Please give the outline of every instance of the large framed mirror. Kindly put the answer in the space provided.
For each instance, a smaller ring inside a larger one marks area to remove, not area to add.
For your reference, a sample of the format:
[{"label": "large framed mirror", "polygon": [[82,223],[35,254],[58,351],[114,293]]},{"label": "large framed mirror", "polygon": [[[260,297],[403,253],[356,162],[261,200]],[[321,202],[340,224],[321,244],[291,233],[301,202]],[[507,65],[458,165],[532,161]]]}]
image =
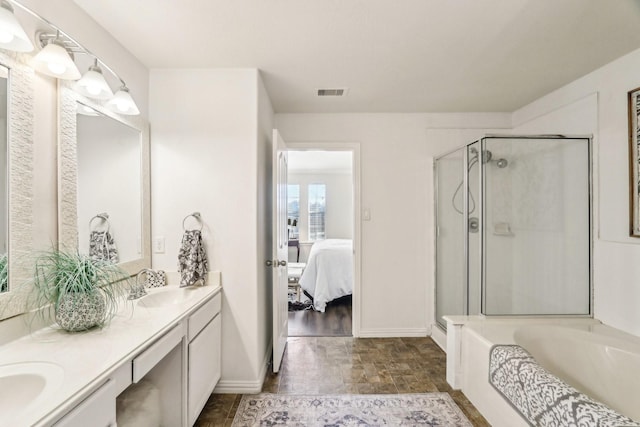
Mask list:
[{"label": "large framed mirror", "polygon": [[8,92],[9,70],[6,66],[0,65],[0,293],[8,292],[9,288],[9,267],[8,263],[9,233],[9,223],[8,218],[9,206],[8,177],[9,179],[8,166],[9,155],[8,148]]},{"label": "large framed mirror", "polygon": [[150,222],[149,143],[148,123],[138,116],[122,116],[75,92],[70,83],[59,82],[59,214],[59,242],[62,248],[75,249],[94,258],[108,260],[118,264],[126,271],[133,275],[143,268],[149,268],[151,263]]},{"label": "large framed mirror", "polygon": [[27,64],[28,58],[24,55],[0,51],[0,287],[0,319],[11,317],[29,310],[29,297],[31,289],[30,279],[32,275],[33,237],[33,141],[34,83],[34,72]]}]

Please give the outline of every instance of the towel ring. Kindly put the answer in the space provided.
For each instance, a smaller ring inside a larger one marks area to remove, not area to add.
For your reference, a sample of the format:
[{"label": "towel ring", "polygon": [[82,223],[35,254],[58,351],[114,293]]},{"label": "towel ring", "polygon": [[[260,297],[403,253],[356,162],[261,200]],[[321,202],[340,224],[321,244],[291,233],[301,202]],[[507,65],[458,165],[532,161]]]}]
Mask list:
[{"label": "towel ring", "polygon": [[185,217],[182,224],[184,232],[185,231],[187,231],[187,229],[185,225],[186,220],[190,217],[193,217],[199,222],[200,226],[199,230],[197,231],[202,231],[203,227],[203,223],[201,219],[201,214],[198,212],[193,212]]},{"label": "towel ring", "polygon": [[[89,226],[90,230],[92,229],[92,225],[93,221],[97,219],[101,219],[104,224],[105,222],[107,227],[106,232],[110,232],[110,226],[109,217],[108,213],[100,213],[91,218],[89,222]],[[91,231],[95,231],[97,230],[93,230]]]}]

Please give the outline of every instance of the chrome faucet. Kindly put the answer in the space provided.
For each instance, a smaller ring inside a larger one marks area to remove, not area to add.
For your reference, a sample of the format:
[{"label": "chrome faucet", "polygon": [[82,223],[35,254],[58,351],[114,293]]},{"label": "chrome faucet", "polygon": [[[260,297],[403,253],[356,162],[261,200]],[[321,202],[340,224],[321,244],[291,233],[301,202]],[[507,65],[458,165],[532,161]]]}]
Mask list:
[{"label": "chrome faucet", "polygon": [[147,292],[144,285],[146,281],[140,282],[140,276],[143,274],[147,274],[149,270],[147,269],[142,269],[136,276],[135,282],[131,285],[130,292],[128,299],[131,300],[137,299],[147,294]]}]

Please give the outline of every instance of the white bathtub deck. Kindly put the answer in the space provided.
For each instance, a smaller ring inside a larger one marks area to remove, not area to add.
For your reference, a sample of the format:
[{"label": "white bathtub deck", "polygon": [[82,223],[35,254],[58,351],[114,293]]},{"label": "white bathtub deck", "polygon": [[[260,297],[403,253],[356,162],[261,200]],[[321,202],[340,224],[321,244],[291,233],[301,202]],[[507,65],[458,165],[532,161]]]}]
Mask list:
[{"label": "white bathtub deck", "polygon": [[634,336],[602,324],[599,320],[588,318],[530,318],[514,317],[489,318],[482,316],[447,316],[447,380],[454,389],[461,389],[473,404],[492,425],[510,427],[525,426],[529,425],[520,415],[491,385],[488,380],[489,355],[491,347],[497,344],[517,344],[514,334],[516,330],[531,326],[545,327],[543,326],[570,328],[624,341],[635,347],[640,345],[640,338]]}]

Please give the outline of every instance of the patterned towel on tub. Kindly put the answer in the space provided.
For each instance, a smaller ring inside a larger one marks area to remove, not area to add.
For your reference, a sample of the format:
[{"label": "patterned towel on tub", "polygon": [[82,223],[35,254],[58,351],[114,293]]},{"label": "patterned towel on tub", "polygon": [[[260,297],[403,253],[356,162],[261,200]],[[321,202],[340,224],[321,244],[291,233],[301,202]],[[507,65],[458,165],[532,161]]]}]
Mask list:
[{"label": "patterned towel on tub", "polygon": [[89,256],[94,260],[101,261],[109,261],[114,264],[118,263],[119,259],[118,252],[116,248],[114,239],[108,231],[91,231],[90,238]]},{"label": "patterned towel on tub", "polygon": [[204,285],[205,280],[205,276],[208,270],[208,264],[207,257],[200,230],[186,230],[183,236],[181,245],[178,256],[178,270],[181,274],[181,278],[180,287],[192,286],[197,284]]},{"label": "patterned towel on tub", "polygon": [[588,397],[552,374],[539,365],[525,349],[516,345],[495,345],[491,350],[489,368],[489,380],[493,387],[509,401],[531,425],[539,427],[623,427],[640,426],[639,423]]}]

